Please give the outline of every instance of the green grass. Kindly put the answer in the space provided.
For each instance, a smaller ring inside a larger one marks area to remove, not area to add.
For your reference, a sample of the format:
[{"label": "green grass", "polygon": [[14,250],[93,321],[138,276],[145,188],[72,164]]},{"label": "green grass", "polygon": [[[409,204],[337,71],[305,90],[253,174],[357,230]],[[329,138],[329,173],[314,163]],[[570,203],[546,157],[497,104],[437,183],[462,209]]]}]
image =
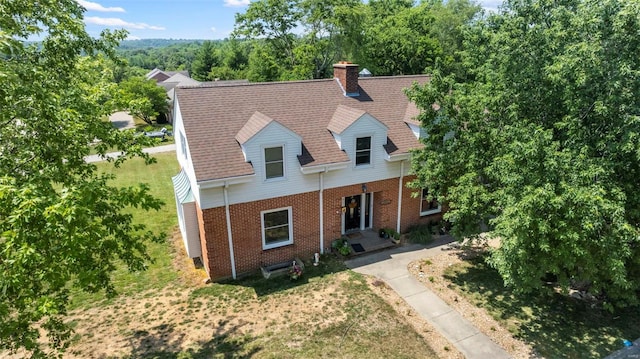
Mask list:
[{"label": "green grass", "polygon": [[449,267],[445,273],[445,278],[455,284],[454,289],[469,299],[476,305],[484,308],[497,320],[518,338],[532,345],[538,354],[546,358],[595,358],[604,357],[622,347],[622,339],[634,340],[640,336],[640,308],[630,308],[612,313],[578,300],[558,294],[549,295],[537,294],[522,295],[505,288],[499,274],[484,262],[484,258],[480,257]]},{"label": "green grass", "polygon": [[[116,179],[111,183],[116,186],[129,186],[144,183],[149,185],[151,194],[160,199],[165,203],[160,211],[145,212],[137,209],[132,211],[136,222],[144,224],[154,233],[164,233],[170,236],[177,223],[175,208],[175,203],[171,178],[178,172],[179,168],[174,152],[154,154],[158,162],[147,166],[142,159],[134,159],[126,162],[118,169],[114,168],[112,164],[105,162],[96,163],[98,170],[116,174]],[[168,242],[161,243],[148,243],[148,252],[154,261],[146,271],[130,273],[125,266],[120,266],[114,274],[113,279],[117,291],[123,295],[129,295],[151,289],[160,289],[175,281],[178,276],[172,265],[172,254]],[[104,293],[93,294],[75,291],[73,295],[72,308],[80,306],[88,306],[98,300],[104,299]]]}]

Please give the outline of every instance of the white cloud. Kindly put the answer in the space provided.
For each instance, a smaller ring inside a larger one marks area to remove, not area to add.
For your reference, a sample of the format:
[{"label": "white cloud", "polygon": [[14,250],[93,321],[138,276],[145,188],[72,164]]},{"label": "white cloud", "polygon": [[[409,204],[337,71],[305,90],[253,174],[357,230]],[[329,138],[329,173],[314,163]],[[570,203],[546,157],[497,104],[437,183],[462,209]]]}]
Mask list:
[{"label": "white cloud", "polygon": [[250,1],[251,0],[224,0],[225,6],[230,7],[240,7],[249,5]]},{"label": "white cloud", "polygon": [[210,28],[212,32],[216,32],[218,30],[214,27],[212,27]]},{"label": "white cloud", "polygon": [[125,10],[121,7],[105,7],[102,5],[98,3],[82,0],[77,0],[78,3],[89,11],[110,12],[125,12]]},{"label": "white cloud", "polygon": [[126,39],[127,40],[140,40],[141,38],[137,36],[128,35]]},{"label": "white cloud", "polygon": [[119,27],[133,29],[138,29],[161,30],[165,30],[165,28],[159,26],[149,25],[145,23],[133,23],[127,22],[119,18],[113,18],[91,17],[85,17],[84,21],[88,24],[92,24],[113,27]]}]

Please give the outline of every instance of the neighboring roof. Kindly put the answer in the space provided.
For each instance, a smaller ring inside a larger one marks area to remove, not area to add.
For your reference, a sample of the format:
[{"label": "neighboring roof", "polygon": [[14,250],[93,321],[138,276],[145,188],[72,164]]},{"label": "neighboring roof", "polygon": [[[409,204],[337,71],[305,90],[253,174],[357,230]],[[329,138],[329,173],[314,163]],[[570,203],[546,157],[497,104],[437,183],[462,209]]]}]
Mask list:
[{"label": "neighboring roof", "polygon": [[158,85],[162,86],[168,91],[172,89],[177,86],[199,86],[201,83],[184,75],[180,73],[176,73],[162,82],[159,82]]},{"label": "neighboring roof", "polygon": [[154,69],[147,73],[145,76],[146,79],[153,79],[157,81],[159,83],[166,81],[173,76],[177,74],[179,74],[185,77],[190,78],[189,73],[188,71],[164,71],[157,68],[154,68]]},{"label": "neighboring roof", "polygon": [[[221,86],[177,87],[176,91],[197,181],[205,181],[254,174],[252,166],[245,161],[241,148],[236,138],[257,111],[277,120],[282,125],[299,135],[302,139],[303,153],[299,160],[304,167],[345,162],[349,160],[345,152],[340,149],[328,128],[331,122],[337,128],[352,120],[358,114],[368,113],[388,127],[388,144],[386,148],[389,154],[407,153],[411,149],[421,145],[404,121],[409,102],[403,90],[411,86],[414,82],[425,83],[429,78],[423,75],[359,78],[359,97],[346,97],[334,79],[284,82],[240,84]],[[346,119],[334,119],[337,112],[346,115]],[[241,139],[248,136],[243,132]]]}]

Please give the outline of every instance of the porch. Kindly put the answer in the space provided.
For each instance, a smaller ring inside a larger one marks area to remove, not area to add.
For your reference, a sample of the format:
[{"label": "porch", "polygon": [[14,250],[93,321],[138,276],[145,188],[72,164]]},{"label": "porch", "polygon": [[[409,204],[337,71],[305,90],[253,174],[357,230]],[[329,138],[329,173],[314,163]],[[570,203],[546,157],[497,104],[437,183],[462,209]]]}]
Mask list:
[{"label": "porch", "polygon": [[390,238],[381,238],[378,233],[378,232],[371,229],[353,232],[345,235],[352,249],[351,255],[360,255],[396,246]]}]

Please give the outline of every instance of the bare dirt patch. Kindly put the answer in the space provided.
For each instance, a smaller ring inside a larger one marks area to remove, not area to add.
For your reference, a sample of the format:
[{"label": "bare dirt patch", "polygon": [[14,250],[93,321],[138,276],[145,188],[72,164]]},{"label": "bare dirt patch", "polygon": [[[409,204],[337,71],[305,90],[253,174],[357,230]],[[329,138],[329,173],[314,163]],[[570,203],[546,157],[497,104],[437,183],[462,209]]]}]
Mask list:
[{"label": "bare dirt patch", "polygon": [[193,357],[211,357],[215,355],[234,355],[240,357],[271,357],[290,358],[315,356],[352,358],[385,357],[428,358],[463,358],[461,354],[413,311],[407,304],[382,282],[346,270],[308,280],[304,285],[295,285],[264,294],[264,288],[254,288],[249,285],[227,284],[204,284],[203,270],[194,270],[191,261],[184,255],[179,234],[174,232],[173,269],[180,273],[183,285],[173,284],[161,290],[148,291],[121,297],[72,312],[70,318],[75,324],[75,341],[65,354],[65,358],[156,357],[174,357],[178,354],[187,353]]}]

